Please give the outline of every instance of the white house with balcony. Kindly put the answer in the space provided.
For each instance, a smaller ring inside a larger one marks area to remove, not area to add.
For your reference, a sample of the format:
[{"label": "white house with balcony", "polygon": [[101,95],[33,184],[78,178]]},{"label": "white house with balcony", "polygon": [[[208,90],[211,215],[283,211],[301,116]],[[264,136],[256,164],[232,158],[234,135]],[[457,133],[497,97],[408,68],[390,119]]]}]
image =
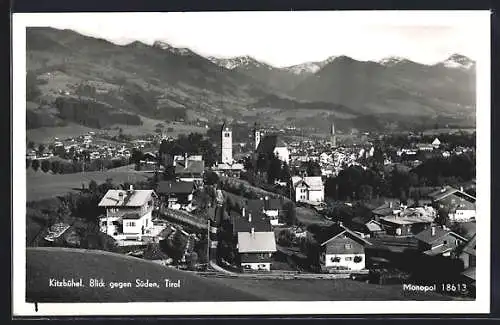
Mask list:
[{"label": "white house with balcony", "polygon": [[324,187],[323,182],[321,176],[309,176],[301,179],[294,183],[295,191],[295,198],[296,202],[324,202]]},{"label": "white house with balcony", "polygon": [[148,235],[153,227],[152,215],[157,197],[156,193],[152,190],[134,190],[131,185],[129,190],[109,190],[101,200],[98,206],[106,209],[106,215],[101,217],[99,221],[100,230],[117,240],[137,240],[141,241],[143,237]]}]

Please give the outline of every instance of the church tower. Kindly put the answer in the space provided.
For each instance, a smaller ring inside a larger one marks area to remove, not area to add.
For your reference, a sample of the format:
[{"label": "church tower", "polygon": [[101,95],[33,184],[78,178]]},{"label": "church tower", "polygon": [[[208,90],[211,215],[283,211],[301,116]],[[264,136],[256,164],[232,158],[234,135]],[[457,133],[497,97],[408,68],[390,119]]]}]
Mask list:
[{"label": "church tower", "polygon": [[232,132],[230,128],[225,126],[225,124],[224,123],[221,129],[221,157],[222,163],[232,164],[233,162],[232,149]]},{"label": "church tower", "polygon": [[331,130],[331,141],[332,147],[336,148],[336,142],[335,127],[333,122],[332,121]]},{"label": "church tower", "polygon": [[257,122],[255,122],[254,127],[254,140],[255,148],[253,149],[257,150],[259,143],[260,143],[262,134],[258,126]]}]

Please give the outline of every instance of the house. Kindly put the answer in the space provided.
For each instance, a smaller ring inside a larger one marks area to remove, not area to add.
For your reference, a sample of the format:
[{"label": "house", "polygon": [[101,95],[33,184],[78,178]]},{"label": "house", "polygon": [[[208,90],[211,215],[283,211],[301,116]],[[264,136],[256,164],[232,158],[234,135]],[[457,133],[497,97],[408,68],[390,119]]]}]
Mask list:
[{"label": "house", "polygon": [[109,190],[99,203],[98,206],[106,209],[106,216],[100,217],[100,230],[116,239],[126,239],[141,240],[143,235],[147,235],[148,231],[153,227],[152,218],[152,212],[154,208],[157,197],[156,193],[152,190],[134,190],[131,185],[129,190]]},{"label": "house", "polygon": [[357,216],[351,219],[351,229],[362,233],[370,236],[371,237],[375,237],[385,233],[384,226],[378,221],[371,217]]},{"label": "house", "polygon": [[205,168],[203,160],[199,161],[200,160],[191,160],[187,158],[185,160],[177,161],[175,165],[175,172],[176,178],[180,181],[189,182],[193,182],[197,185],[203,185],[203,180],[204,168]]},{"label": "house", "polygon": [[244,270],[263,271],[271,271],[272,256],[276,251],[276,245],[274,232],[256,232],[254,228],[251,228],[251,230],[246,232],[238,232],[238,252],[240,255],[240,265]]},{"label": "house", "polygon": [[433,140],[432,145],[433,147],[437,149],[438,148],[440,147],[441,143],[441,142],[437,137]]},{"label": "house", "polygon": [[282,205],[282,201],[278,199],[270,198],[266,196],[264,199],[247,200],[247,204],[246,204],[248,212],[252,213],[256,213],[263,212],[270,220],[272,226],[279,226],[279,213],[281,209]]},{"label": "house", "polygon": [[157,192],[163,204],[172,209],[178,209],[182,206],[188,205],[193,201],[194,183],[192,182],[186,182],[162,181],[158,183],[158,188]]},{"label": "house", "polygon": [[438,210],[443,209],[447,211],[451,222],[465,222],[475,220],[476,215],[475,198],[474,196],[468,194],[461,189],[460,190],[449,186],[445,186],[440,189],[429,194],[432,201],[432,205]]},{"label": "house", "polygon": [[243,208],[241,216],[233,215],[233,232],[236,237],[236,245],[240,259],[240,264],[243,270],[262,271],[270,271],[272,262],[272,256],[276,251],[276,247],[275,236],[268,218],[264,213],[258,213],[246,212]]},{"label": "house", "polygon": [[310,201],[315,202],[324,202],[324,187],[323,182],[321,176],[307,176],[309,177],[304,177],[301,181],[297,182],[295,186],[295,198],[296,202],[306,202]]},{"label": "house", "polygon": [[434,225],[419,233],[415,237],[418,242],[418,247],[419,251],[426,255],[431,256],[435,256],[439,255],[444,256],[451,256],[451,252],[461,245],[467,242],[467,239],[457,234],[449,229],[448,228]]},{"label": "house", "polygon": [[455,256],[457,256],[463,263],[465,271],[469,268],[477,266],[476,265],[476,236],[474,233],[474,235],[469,241],[462,245],[458,247],[455,251]]},{"label": "house", "polygon": [[240,163],[234,163],[230,164],[226,163],[220,163],[215,167],[214,166],[213,171],[220,175],[230,177],[240,178],[241,173],[244,169],[244,165]]},{"label": "house", "polygon": [[149,152],[145,152],[147,153],[144,153],[142,158],[139,162],[139,166],[140,170],[156,170],[159,164],[159,160],[155,153]]},{"label": "house", "polygon": [[372,244],[351,230],[340,224],[331,227],[329,238],[320,244],[320,262],[322,269],[329,272],[337,270],[359,271],[365,269],[366,264],[365,247]]}]

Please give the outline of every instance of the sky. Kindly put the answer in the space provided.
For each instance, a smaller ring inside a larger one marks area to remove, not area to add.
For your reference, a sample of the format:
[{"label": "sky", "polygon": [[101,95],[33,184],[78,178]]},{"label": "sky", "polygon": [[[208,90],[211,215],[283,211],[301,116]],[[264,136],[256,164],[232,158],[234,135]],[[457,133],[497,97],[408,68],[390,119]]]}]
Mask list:
[{"label": "sky", "polygon": [[485,49],[486,37],[484,33],[486,12],[434,11],[421,12],[385,11],[351,12],[327,11],[289,11],[285,12],[205,12],[151,13],[79,13],[35,14],[31,20],[33,26],[48,26],[63,29],[71,29],[89,36],[103,38],[118,44],[125,44],[138,40],[149,45],[158,40],[166,42],[176,47],[188,47],[202,56],[230,57],[248,55],[274,66],[282,67],[312,61],[321,61],[331,56],[346,55],[361,61],[376,60],[392,56],[404,57],[419,63],[432,64],[444,60],[454,53],[464,54],[475,61]]}]

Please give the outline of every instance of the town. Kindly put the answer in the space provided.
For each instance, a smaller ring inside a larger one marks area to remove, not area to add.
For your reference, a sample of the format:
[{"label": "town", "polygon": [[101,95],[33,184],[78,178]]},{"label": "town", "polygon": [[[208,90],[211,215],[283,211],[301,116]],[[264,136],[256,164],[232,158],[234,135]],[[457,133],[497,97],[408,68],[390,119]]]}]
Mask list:
[{"label": "town", "polygon": [[[467,285],[466,295],[475,296],[475,134],[464,132],[445,132],[428,134],[413,132],[389,134],[336,130],[334,123],[324,136],[316,136],[295,126],[278,129],[256,123],[247,127],[241,123],[222,121],[211,125],[206,134],[192,133],[175,138],[167,136],[160,125],[156,134],[133,138],[120,133],[118,137],[94,132],[68,139],[54,138],[50,145],[29,143],[26,158],[28,169],[55,175],[121,169],[130,174],[142,173],[147,178],[143,182],[116,184],[110,179],[99,184],[94,180],[84,183],[78,194],[72,193],[61,197],[61,205],[53,208],[55,217],[40,216],[51,210],[36,202],[28,202],[28,226],[27,246],[59,246],[108,250],[208,276],[212,274],[247,277],[307,278],[331,280],[341,278],[380,284],[411,283],[426,285],[456,281]],[[29,221],[45,218],[43,225]]]}]

